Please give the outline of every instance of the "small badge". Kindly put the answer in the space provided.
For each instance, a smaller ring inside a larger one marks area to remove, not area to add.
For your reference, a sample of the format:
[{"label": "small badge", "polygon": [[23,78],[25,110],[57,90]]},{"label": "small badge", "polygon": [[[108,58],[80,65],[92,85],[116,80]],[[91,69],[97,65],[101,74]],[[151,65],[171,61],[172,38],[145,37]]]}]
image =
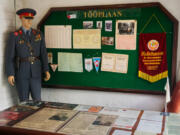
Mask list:
[{"label": "small badge", "polygon": [[41,35],[39,33],[37,36],[36,34],[35,41],[37,41],[41,40]]},{"label": "small badge", "polygon": [[48,54],[48,63],[51,63],[52,65],[53,61],[53,55],[50,51]]},{"label": "small badge", "polygon": [[14,35],[17,36],[18,36],[18,32],[14,32]]}]

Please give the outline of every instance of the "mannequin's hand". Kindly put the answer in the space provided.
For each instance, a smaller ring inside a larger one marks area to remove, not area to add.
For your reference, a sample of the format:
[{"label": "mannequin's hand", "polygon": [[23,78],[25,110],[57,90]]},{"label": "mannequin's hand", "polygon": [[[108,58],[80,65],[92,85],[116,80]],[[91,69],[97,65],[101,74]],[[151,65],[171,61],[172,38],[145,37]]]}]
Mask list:
[{"label": "mannequin's hand", "polygon": [[14,76],[8,76],[8,81],[10,85],[14,86],[15,81]]},{"label": "mannequin's hand", "polygon": [[50,74],[47,70],[47,72],[45,72],[45,76],[44,81],[48,81],[50,78]]}]

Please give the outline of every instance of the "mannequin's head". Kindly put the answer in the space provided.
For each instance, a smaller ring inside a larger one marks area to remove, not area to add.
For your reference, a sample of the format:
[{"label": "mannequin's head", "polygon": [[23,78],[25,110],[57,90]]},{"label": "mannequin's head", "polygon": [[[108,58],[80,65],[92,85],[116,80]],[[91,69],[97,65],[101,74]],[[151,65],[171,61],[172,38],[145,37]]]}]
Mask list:
[{"label": "mannequin's head", "polygon": [[23,8],[25,9],[21,9],[16,12],[17,16],[18,14],[21,20],[22,24],[22,25],[26,30],[27,28],[27,30],[31,28],[32,24],[32,21],[35,15],[36,15],[36,11],[33,9],[27,8]]},{"label": "mannequin's head", "polygon": [[25,29],[29,30],[30,29],[32,25],[32,20],[34,19],[29,19],[28,17],[28,19],[24,17],[19,18],[21,19],[22,25]]}]

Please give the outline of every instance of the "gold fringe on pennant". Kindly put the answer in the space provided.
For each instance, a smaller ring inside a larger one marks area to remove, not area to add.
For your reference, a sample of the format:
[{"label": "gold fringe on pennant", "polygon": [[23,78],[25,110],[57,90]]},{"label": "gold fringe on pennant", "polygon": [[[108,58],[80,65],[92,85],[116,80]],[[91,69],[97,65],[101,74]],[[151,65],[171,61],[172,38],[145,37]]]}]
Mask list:
[{"label": "gold fringe on pennant", "polygon": [[147,80],[152,83],[162,79],[165,78],[167,78],[168,74],[168,71],[165,71],[154,76],[148,74],[141,71],[139,71],[138,74],[139,77],[144,79]]}]

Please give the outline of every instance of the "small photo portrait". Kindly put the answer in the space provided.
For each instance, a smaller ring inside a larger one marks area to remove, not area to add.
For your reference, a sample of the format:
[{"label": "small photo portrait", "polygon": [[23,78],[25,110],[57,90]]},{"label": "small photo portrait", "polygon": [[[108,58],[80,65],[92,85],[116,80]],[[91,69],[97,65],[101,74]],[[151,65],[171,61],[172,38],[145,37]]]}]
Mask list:
[{"label": "small photo portrait", "polygon": [[53,116],[49,118],[49,120],[62,121],[64,121],[68,119],[68,114],[66,113],[61,112],[63,113],[59,113],[55,115],[53,115]]},{"label": "small photo portrait", "polygon": [[48,63],[52,64],[53,62],[53,54],[51,53],[46,54],[48,55]]},{"label": "small photo portrait", "polygon": [[135,24],[134,22],[119,22],[118,25],[118,30],[120,35],[133,35],[134,34]]},{"label": "small photo portrait", "polygon": [[93,125],[98,125],[107,126],[111,126],[114,122],[116,118],[112,116],[98,116],[94,122],[93,121]]},{"label": "small photo portrait", "polygon": [[105,21],[105,31],[111,32],[112,30],[112,20],[109,20]]},{"label": "small photo portrait", "polygon": [[114,45],[114,37],[102,37],[102,45]]},{"label": "small photo portrait", "polygon": [[102,29],[102,21],[97,21],[96,24],[96,28],[98,29]]},{"label": "small photo portrait", "polygon": [[89,29],[93,28],[93,21],[83,21],[83,28],[85,29]]}]

